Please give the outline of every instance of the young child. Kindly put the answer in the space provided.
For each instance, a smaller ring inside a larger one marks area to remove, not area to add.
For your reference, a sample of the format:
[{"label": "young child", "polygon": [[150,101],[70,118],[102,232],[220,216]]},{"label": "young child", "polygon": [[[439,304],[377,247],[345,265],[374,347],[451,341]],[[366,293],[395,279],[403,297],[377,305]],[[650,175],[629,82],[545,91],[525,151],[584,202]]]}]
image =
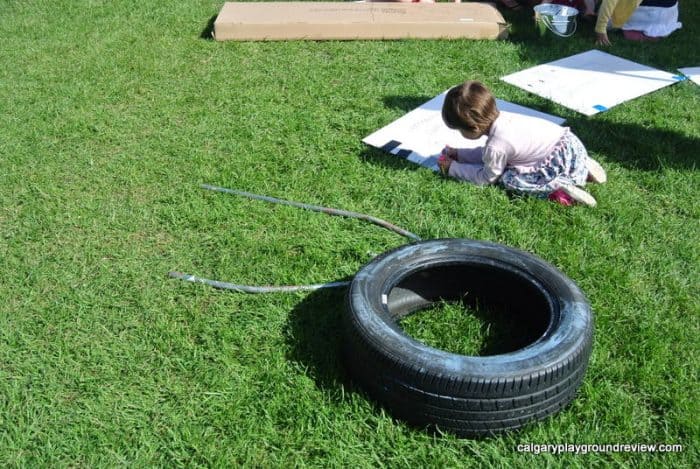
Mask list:
[{"label": "young child", "polygon": [[596,39],[596,44],[607,46],[612,45],[607,34],[609,26],[617,29],[623,26],[643,0],[602,0],[600,7],[598,11],[598,16],[595,27]]},{"label": "young child", "polygon": [[447,127],[458,130],[466,139],[478,139],[486,134],[487,138],[484,146],[472,149],[457,149],[446,147],[438,163],[442,172],[452,177],[482,185],[499,183],[509,191],[562,201],[562,196],[566,199],[594,207],[597,203],[589,193],[577,186],[584,186],[587,181],[602,183],[606,181],[605,171],[597,162],[589,157],[583,143],[568,129],[543,119],[497,110],[495,98],[486,86],[477,81],[467,81],[447,91],[442,109],[442,117]]}]

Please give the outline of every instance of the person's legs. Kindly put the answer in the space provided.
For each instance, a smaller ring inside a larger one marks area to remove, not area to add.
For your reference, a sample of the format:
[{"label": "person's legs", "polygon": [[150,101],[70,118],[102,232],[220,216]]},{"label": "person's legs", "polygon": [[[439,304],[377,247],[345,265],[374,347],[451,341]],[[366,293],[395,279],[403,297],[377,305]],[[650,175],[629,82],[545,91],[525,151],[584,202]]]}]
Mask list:
[{"label": "person's legs", "polygon": [[518,10],[522,8],[521,4],[516,0],[497,0],[498,4],[499,4],[509,9],[514,10]]},{"label": "person's legs", "polygon": [[527,172],[520,172],[514,168],[507,168],[501,176],[499,182],[507,191],[550,199],[568,206],[567,199],[589,206],[594,207],[597,203],[594,197],[583,189],[575,186],[582,186],[586,184],[586,179],[591,171],[588,167],[589,161],[591,167],[599,167],[602,172],[593,170],[600,179],[605,181],[605,173],[597,162],[590,159],[582,142],[573,133],[567,132],[558,146],[547,161],[542,163],[539,167]]},{"label": "person's legs", "polygon": [[654,42],[659,41],[662,37],[655,37],[647,36],[644,32],[635,30],[623,30],[623,36],[626,40],[642,42]]},{"label": "person's legs", "polygon": [[563,146],[555,155],[549,165],[559,166],[559,175],[549,185],[555,187],[569,196],[574,201],[592,207],[596,207],[597,203],[594,197],[582,188],[576,186],[584,186],[591,173],[591,167],[594,167],[594,173],[603,180],[605,180],[605,173],[601,166],[594,160],[589,157],[586,148],[580,140],[575,134],[567,132],[563,139]]},{"label": "person's legs", "polygon": [[576,135],[568,131],[563,138],[563,146],[552,163],[558,163],[560,166],[560,173],[567,178],[571,184],[579,186],[585,186],[589,171],[587,163],[590,158],[584,145]]},{"label": "person's legs", "polygon": [[597,205],[595,198],[583,189],[576,187],[568,176],[562,175],[550,181],[545,181],[541,173],[534,173],[520,174],[516,171],[511,169],[507,169],[500,178],[500,185],[510,192],[522,195],[528,195],[540,198],[545,198],[563,205],[572,205],[572,203],[580,203],[592,207]]},{"label": "person's legs", "polygon": [[584,6],[584,11],[580,12],[585,16],[594,16],[595,14],[595,0],[582,0],[582,2]]}]

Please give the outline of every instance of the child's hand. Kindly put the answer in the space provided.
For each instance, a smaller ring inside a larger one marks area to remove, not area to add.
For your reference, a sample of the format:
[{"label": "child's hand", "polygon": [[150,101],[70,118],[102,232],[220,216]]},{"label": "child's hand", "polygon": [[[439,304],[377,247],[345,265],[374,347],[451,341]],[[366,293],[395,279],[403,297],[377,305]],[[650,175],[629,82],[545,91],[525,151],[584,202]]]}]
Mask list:
[{"label": "child's hand", "polygon": [[596,33],[596,45],[608,46],[612,45],[606,33]]},{"label": "child's hand", "polygon": [[445,175],[448,174],[450,166],[453,160],[454,159],[452,159],[448,157],[443,153],[438,159],[438,165],[440,169],[441,173]]},{"label": "child's hand", "polygon": [[445,146],[441,152],[441,156],[443,156],[450,160],[457,160],[457,149],[453,148],[449,146]]}]

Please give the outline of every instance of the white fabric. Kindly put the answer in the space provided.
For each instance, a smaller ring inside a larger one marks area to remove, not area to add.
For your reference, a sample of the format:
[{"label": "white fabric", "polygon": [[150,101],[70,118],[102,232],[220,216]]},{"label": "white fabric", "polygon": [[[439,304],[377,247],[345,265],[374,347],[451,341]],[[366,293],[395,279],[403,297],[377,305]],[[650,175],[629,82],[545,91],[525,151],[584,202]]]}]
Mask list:
[{"label": "white fabric", "polygon": [[678,21],[679,11],[677,2],[674,6],[666,8],[662,7],[643,6],[639,6],[628,20],[622,27],[623,30],[628,30],[641,31],[646,35],[652,37],[665,37],[682,27],[682,23]]}]

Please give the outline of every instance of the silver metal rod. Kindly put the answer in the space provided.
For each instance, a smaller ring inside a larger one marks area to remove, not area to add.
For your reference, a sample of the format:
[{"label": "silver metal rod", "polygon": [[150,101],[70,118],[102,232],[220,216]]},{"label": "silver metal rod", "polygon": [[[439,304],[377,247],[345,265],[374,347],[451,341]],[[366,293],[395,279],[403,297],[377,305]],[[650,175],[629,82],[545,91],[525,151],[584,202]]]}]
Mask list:
[{"label": "silver metal rod", "polygon": [[208,190],[237,195],[278,204],[287,205],[337,216],[349,217],[364,220],[395,232],[396,233],[415,241],[421,241],[420,237],[389,222],[375,217],[355,212],[314,205],[291,201],[247,192],[238,190],[225,188],[206,184],[202,184],[201,187]]},{"label": "silver metal rod", "polygon": [[198,277],[193,275],[175,271],[168,272],[170,277],[196,283],[202,283],[220,289],[225,289],[239,292],[250,293],[266,293],[283,292],[306,291],[312,291],[320,289],[331,288],[345,287],[349,285],[351,281],[331,282],[322,284],[302,285],[270,286],[255,286],[235,284]]},{"label": "silver metal rod", "polygon": [[[379,226],[395,232],[414,241],[421,241],[420,237],[391,223],[381,219],[360,213],[280,199],[268,196],[260,195],[238,190],[205,184],[200,186],[205,189],[229,194],[238,195],[254,199],[325,213],[331,215],[354,218],[370,222]],[[302,285],[270,286],[256,286],[236,284],[203,278],[175,271],[171,271],[168,276],[191,282],[205,284],[216,288],[248,293],[267,293],[280,292],[311,291],[328,288],[347,287],[351,281],[331,282],[322,284]]]}]

